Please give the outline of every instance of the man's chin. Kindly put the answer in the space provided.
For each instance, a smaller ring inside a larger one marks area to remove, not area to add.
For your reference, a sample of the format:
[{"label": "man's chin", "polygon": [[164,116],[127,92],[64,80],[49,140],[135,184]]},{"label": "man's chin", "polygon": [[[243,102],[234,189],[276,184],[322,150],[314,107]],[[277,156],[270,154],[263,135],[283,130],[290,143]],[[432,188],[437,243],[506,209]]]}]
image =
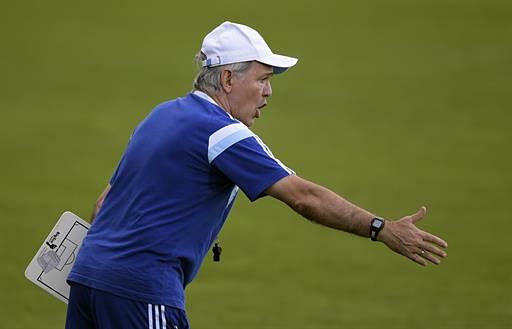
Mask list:
[{"label": "man's chin", "polygon": [[249,128],[251,128],[254,124],[256,119],[255,118],[251,119],[251,120],[247,122],[242,122]]}]

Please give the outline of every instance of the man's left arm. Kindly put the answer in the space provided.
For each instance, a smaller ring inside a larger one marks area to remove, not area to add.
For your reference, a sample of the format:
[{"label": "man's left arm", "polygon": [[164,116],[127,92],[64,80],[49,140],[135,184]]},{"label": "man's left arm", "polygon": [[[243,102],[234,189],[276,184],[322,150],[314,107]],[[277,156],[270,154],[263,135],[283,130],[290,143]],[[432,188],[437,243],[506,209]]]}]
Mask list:
[{"label": "man's left arm", "polygon": [[[344,231],[364,237],[370,237],[370,224],[375,215],[364,209],[355,205],[326,188],[294,175],[290,175],[278,181],[264,192],[269,195],[281,200],[298,213],[308,219],[328,227]],[[421,265],[426,265],[428,260],[435,264],[440,264],[440,258],[446,257],[446,253],[443,249],[447,247],[447,243],[438,237],[417,228],[415,224],[426,215],[426,208],[422,207],[415,215],[406,216],[394,221],[386,220],[384,227],[377,237],[379,241],[383,242],[392,250],[407,257]]]}]

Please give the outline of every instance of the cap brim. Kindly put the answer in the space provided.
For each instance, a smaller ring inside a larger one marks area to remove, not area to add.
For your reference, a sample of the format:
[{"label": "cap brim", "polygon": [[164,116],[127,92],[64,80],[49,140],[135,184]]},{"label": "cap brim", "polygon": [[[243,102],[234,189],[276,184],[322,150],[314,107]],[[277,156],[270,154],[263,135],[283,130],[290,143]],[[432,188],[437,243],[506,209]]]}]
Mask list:
[{"label": "cap brim", "polygon": [[273,73],[275,74],[279,74],[284,72],[289,68],[295,65],[298,61],[298,59],[292,57],[281,55],[276,54],[272,54],[272,55],[265,57],[266,58],[257,59],[257,61],[262,63],[273,67]]}]

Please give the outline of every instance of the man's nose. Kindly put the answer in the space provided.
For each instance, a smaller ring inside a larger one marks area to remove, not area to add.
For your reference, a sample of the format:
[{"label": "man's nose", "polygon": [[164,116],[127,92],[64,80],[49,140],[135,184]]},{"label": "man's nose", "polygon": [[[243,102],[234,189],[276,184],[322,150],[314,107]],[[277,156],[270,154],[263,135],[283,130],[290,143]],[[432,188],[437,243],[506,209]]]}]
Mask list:
[{"label": "man's nose", "polygon": [[270,97],[272,95],[272,91],[271,84],[269,80],[267,80],[267,81],[264,88],[263,92],[263,96],[266,97]]}]

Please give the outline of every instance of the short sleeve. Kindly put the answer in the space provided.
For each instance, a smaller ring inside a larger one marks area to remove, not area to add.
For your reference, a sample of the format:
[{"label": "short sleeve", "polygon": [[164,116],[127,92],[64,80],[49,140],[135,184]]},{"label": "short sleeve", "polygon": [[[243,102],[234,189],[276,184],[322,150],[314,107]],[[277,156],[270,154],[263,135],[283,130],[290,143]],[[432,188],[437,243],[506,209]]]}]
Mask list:
[{"label": "short sleeve", "polygon": [[283,178],[294,173],[273,155],[269,148],[262,142],[260,138],[253,133],[246,127],[243,133],[238,132],[239,138],[227,137],[232,140],[221,148],[217,148],[211,163],[235,184],[242,189],[249,199],[253,201],[262,196],[264,191],[278,181]]}]

